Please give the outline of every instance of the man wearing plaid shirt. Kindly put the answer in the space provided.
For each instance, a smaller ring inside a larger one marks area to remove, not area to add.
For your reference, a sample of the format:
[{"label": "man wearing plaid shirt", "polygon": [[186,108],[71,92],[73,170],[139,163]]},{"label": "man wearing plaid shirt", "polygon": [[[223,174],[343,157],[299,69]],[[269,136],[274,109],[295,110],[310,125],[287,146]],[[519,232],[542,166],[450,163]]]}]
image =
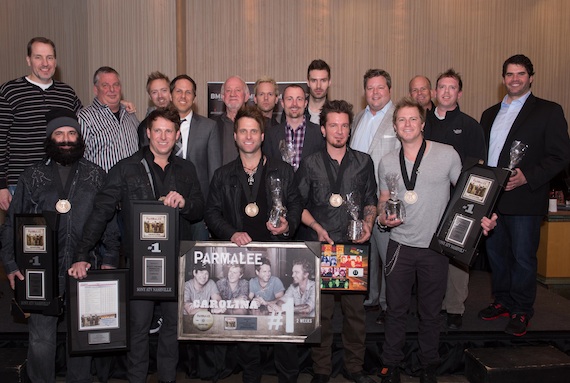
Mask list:
[{"label": "man wearing plaid shirt", "polygon": [[306,119],[305,110],[307,103],[305,92],[303,88],[296,84],[291,84],[285,88],[283,93],[282,104],[285,116],[285,121],[271,129],[267,130],[265,134],[265,140],[263,146],[263,151],[267,157],[281,159],[290,164],[296,172],[302,159],[315,152],[324,148],[324,141],[318,125],[313,123]]}]

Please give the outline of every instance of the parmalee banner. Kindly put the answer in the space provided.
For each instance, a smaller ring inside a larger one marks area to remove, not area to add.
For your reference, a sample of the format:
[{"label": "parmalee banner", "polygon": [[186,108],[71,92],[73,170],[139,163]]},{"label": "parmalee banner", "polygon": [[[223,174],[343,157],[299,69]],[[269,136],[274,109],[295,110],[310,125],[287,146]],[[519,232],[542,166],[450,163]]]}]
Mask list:
[{"label": "parmalee banner", "polygon": [[321,244],[317,242],[254,242],[243,248],[229,242],[204,242],[182,241],[180,246],[179,285],[179,340],[202,340],[313,343],[320,341],[320,286],[319,279]]}]

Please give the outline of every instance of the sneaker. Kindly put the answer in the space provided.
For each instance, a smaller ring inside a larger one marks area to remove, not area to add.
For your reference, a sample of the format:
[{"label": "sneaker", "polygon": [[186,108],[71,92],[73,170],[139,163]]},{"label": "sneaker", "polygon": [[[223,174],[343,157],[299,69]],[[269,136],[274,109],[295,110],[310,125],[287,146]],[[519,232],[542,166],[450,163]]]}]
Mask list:
[{"label": "sneaker", "polygon": [[381,370],[378,376],[381,378],[381,383],[400,383],[400,371],[398,366],[384,366]]},{"label": "sneaker", "polygon": [[434,365],[428,365],[421,370],[420,377],[420,383],[437,383],[437,377],[436,366]]},{"label": "sneaker", "polygon": [[385,323],[386,314],[386,310],[382,310],[379,314],[377,318],[376,319],[376,323],[379,325],[381,325]]},{"label": "sneaker", "polygon": [[529,317],[525,314],[512,314],[509,322],[505,330],[506,333],[512,335],[517,336],[521,336],[525,335],[527,331],[527,327],[529,326]]},{"label": "sneaker", "polygon": [[480,311],[478,315],[480,319],[485,320],[494,320],[504,316],[509,316],[509,310],[503,306],[499,303],[492,303],[486,308]]},{"label": "sneaker", "polygon": [[158,319],[153,321],[150,328],[149,333],[152,334],[159,332],[163,322],[163,318],[162,317],[158,317]]},{"label": "sneaker", "polygon": [[453,330],[457,330],[461,329],[462,325],[462,315],[460,314],[454,314],[448,313],[447,316],[447,326],[448,328]]}]

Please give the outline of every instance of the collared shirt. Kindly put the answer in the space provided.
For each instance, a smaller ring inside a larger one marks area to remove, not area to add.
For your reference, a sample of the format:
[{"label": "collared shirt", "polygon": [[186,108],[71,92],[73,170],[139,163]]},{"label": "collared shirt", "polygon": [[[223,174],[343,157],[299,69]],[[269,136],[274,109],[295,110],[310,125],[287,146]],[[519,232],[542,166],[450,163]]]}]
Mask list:
[{"label": "collared shirt", "polygon": [[121,104],[120,109],[120,120],[119,122],[108,106],[103,104],[95,97],[92,104],[82,110],[78,114],[78,119],[81,125],[81,132],[85,142],[85,152],[84,157],[100,166],[107,172],[119,161],[135,153],[138,149],[138,137],[137,130],[139,122],[134,114],[129,114]]},{"label": "collared shirt", "polygon": [[365,109],[364,114],[355,130],[353,138],[350,145],[351,148],[366,153],[369,151],[370,145],[379,126],[384,118],[388,109],[392,106],[392,102],[390,100],[383,108],[374,115],[371,111],[369,104]]},{"label": "collared shirt", "polygon": [[286,124],[286,136],[288,147],[290,144],[294,152],[290,165],[294,168],[295,172],[298,169],[301,159],[306,129],[306,119],[304,115],[303,121],[295,131],[287,121]]},{"label": "collared shirt", "polygon": [[[333,187],[330,183],[325,166],[330,166],[336,179],[340,167],[339,163],[331,158],[325,149],[305,158],[295,175],[299,188],[304,207],[311,213],[314,218],[328,233],[331,239],[336,242],[348,242],[347,228],[349,222],[352,218],[344,205],[337,208],[331,206],[329,202]],[[349,161],[342,178],[339,193],[345,201],[348,193],[354,193],[358,195],[359,219],[362,219],[364,206],[377,206],[377,186],[374,171],[374,165],[371,157],[367,154],[347,148],[344,160]],[[312,230],[308,230],[308,238],[299,239],[316,240],[316,233]]]},{"label": "collared shirt", "polygon": [[507,103],[508,95],[506,95],[501,103],[501,107],[491,127],[488,160],[488,165],[492,167],[497,167],[499,156],[505,144],[506,139],[514,122],[531,93],[529,90],[526,94],[510,103]]},{"label": "collared shirt", "polygon": [[227,300],[236,299],[241,297],[241,298],[245,297],[247,300],[249,293],[249,282],[243,279],[239,279],[235,290],[232,290],[230,284],[229,280],[227,278],[223,278],[215,282],[222,299]]},{"label": "collared shirt", "polygon": [[187,159],[188,147],[188,140],[191,122],[193,115],[193,111],[191,110],[189,114],[181,120],[180,128],[181,138],[182,150],[179,156],[180,156],[185,159]]},{"label": "collared shirt", "polygon": [[310,307],[310,312],[305,316],[314,317],[315,315],[315,281],[311,280],[307,280],[307,284],[304,294],[298,285],[291,284],[286,291],[282,300],[293,299],[294,303],[294,306],[307,305]]}]

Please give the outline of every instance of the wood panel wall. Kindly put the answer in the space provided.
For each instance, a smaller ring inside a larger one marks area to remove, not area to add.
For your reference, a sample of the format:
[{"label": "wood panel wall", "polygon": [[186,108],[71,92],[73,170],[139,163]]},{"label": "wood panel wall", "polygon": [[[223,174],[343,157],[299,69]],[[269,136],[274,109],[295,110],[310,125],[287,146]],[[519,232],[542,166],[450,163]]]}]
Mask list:
[{"label": "wood panel wall", "polygon": [[[368,68],[386,69],[392,75],[394,100],[406,95],[409,79],[416,74],[425,74],[435,81],[438,74],[452,66],[463,75],[464,91],[460,104],[463,111],[478,119],[485,108],[500,100],[504,93],[501,83],[501,65],[512,54],[525,53],[535,64],[534,94],[561,103],[567,113],[570,107],[570,77],[563,71],[570,65],[570,50],[565,39],[570,35],[570,24],[565,20],[570,13],[570,2],[563,0],[210,0],[182,0],[184,8],[185,65],[178,63],[198,82],[197,110],[206,114],[206,81],[221,81],[236,73],[249,82],[266,73],[279,81],[305,80],[307,66],[313,58],[322,58],[332,66],[331,97],[345,99],[355,104],[355,112],[364,107],[362,76]],[[29,73],[25,60],[25,45],[35,34],[53,38],[58,48],[59,77],[74,87],[85,105],[92,100],[92,73],[101,65],[112,65],[122,76],[124,96],[137,104],[139,117],[143,118],[148,100],[145,90],[146,76],[157,68],[173,78],[177,73],[177,5],[181,0],[4,0],[0,6],[0,82]]]}]

